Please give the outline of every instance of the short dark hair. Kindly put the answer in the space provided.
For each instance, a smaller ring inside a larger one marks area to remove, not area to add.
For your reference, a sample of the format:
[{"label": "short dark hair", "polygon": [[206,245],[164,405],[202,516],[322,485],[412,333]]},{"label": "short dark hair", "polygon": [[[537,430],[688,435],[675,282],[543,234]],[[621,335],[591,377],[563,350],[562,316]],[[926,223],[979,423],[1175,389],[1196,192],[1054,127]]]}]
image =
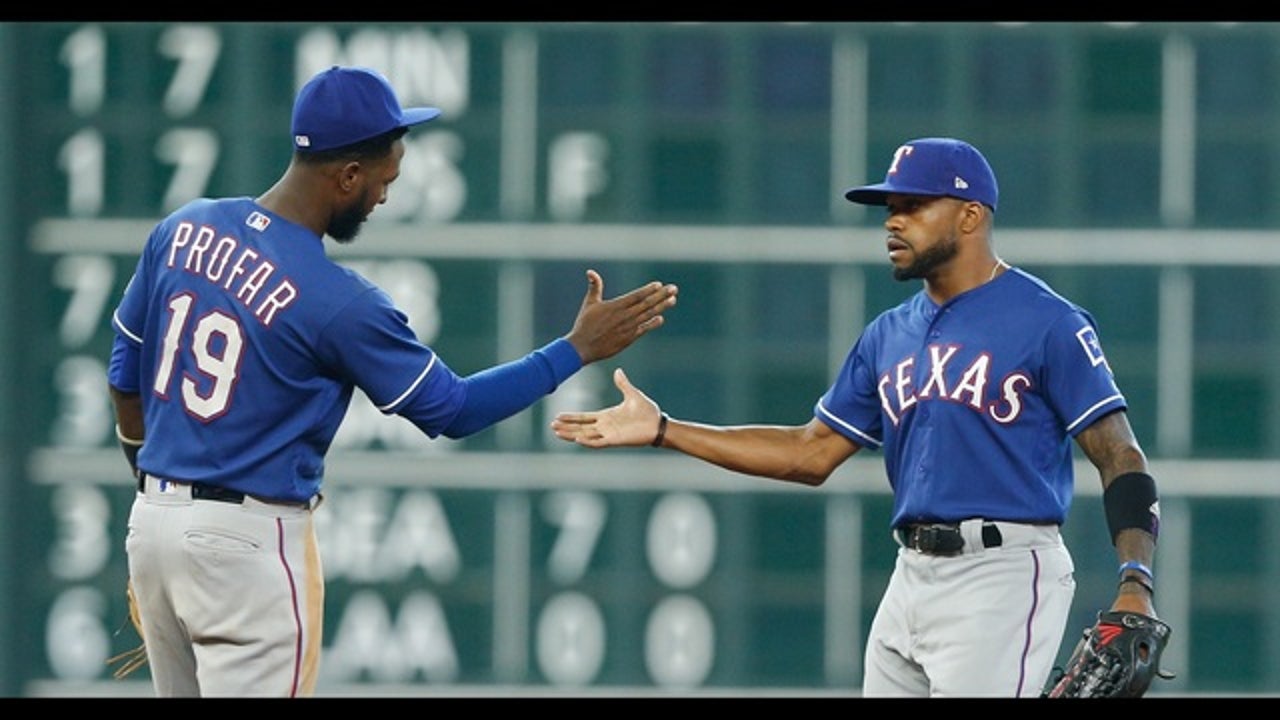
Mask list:
[{"label": "short dark hair", "polygon": [[408,132],[409,127],[397,127],[385,133],[344,146],[321,151],[310,151],[295,149],[294,156],[304,163],[319,164],[340,160],[359,160],[385,157],[390,151],[393,144]]}]

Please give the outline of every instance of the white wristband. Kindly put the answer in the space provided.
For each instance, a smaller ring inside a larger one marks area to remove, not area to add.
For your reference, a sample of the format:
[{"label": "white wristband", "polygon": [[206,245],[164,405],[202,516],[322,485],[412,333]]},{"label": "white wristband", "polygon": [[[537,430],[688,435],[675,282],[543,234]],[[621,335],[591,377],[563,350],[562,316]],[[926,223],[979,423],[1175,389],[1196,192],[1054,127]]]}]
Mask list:
[{"label": "white wristband", "polygon": [[126,437],[121,431],[120,426],[116,423],[115,430],[116,436],[120,442],[132,446],[139,447],[143,445],[144,440],[140,439],[134,439]]}]

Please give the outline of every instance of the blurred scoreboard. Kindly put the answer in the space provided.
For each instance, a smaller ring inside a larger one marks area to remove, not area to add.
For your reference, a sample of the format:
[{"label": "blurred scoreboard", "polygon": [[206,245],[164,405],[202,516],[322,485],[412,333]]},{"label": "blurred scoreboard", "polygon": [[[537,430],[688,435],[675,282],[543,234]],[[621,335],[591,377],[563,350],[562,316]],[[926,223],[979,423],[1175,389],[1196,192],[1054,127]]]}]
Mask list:
[{"label": "blurred scoreboard", "polygon": [[443,117],[409,135],[403,173],[381,217],[428,223],[491,220],[670,222],[760,219],[823,223],[830,215],[831,127],[844,127],[853,110],[833,110],[832,67],[842,67],[839,38],[849,27],[801,24],[604,23],[429,25],[408,23],[344,25],[270,23],[194,24],[138,23],[64,24],[31,23],[14,32],[23,110],[19,118],[23,158],[53,170],[23,179],[28,201],[41,213],[79,217],[151,217],[196,196],[258,193],[274,181],[290,157],[289,121],[294,93],[311,75],[334,64],[370,65],[388,76],[404,104],[441,107]]},{"label": "blurred scoreboard", "polygon": [[[43,169],[22,179],[20,292],[34,301],[22,319],[24,384],[14,389],[26,450],[21,516],[14,530],[21,575],[19,646],[38,649],[22,666],[21,695],[147,694],[146,669],[123,682],[112,680],[104,659],[135,644],[124,601],[124,536],[133,489],[115,439],[104,374],[111,340],[110,317],[153,222],[191,197],[260,194],[289,161],[288,123],[296,87],[329,64],[370,64],[388,75],[405,105],[438,105],[444,118],[409,135],[402,175],[358,242],[333,254],[390,291],[421,337],[465,374],[514,358],[568,330],[585,290],[585,268],[601,269],[609,296],[655,277],[682,284],[680,315],[612,363],[587,368],[540,405],[466,441],[429,441],[407,422],[382,416],[358,393],[329,457],[324,502],[317,514],[328,587],[321,694],[770,691],[856,693],[860,676],[862,632],[891,563],[879,459],[861,460],[824,490],[779,487],[657,451],[588,453],[553,439],[545,425],[554,411],[615,403],[609,371],[621,363],[673,413],[707,420],[805,422],[859,322],[858,308],[830,305],[861,277],[843,259],[843,238],[798,253],[770,240],[787,258],[742,257],[746,238],[710,238],[703,244],[626,230],[643,224],[830,218],[830,38],[803,52],[822,31],[801,26],[292,24],[32,23],[12,33],[23,109],[18,126],[20,166]],[[786,76],[790,97],[781,118],[751,119],[746,82],[774,88]],[[744,60],[756,51],[789,59],[760,71]],[[760,290],[765,274],[796,290],[781,298]],[[768,389],[754,395],[731,391],[746,384]]]},{"label": "blurred scoreboard", "polygon": [[[1272,539],[1276,504],[1239,491],[1274,471],[1198,466],[1198,460],[1275,455],[1275,331],[1238,307],[1275,308],[1272,231],[1278,216],[1276,23],[396,23],[0,22],[0,287],[0,386],[0,515],[0,695],[149,694],[145,669],[125,682],[112,680],[104,659],[136,644],[126,620],[124,537],[132,494],[104,383],[112,312],[153,223],[194,196],[254,196],[272,185],[289,162],[292,97],[307,78],[332,64],[372,65],[388,76],[405,104],[440,106],[443,117],[408,134],[402,175],[357,242],[330,250],[389,291],[421,337],[464,374],[515,358],[565,332],[581,302],[587,267],[602,271],[609,296],[654,278],[681,284],[680,303],[664,327],[614,359],[585,369],[538,405],[464,441],[428,441],[406,421],[382,416],[357,395],[328,459],[325,502],[317,512],[328,584],[322,694],[858,693],[864,633],[890,570],[889,499],[879,455],[863,452],[818,490],[738,476],[666,451],[586,451],[555,440],[546,424],[557,411],[616,403],[610,371],[619,365],[673,415],[719,423],[804,423],[868,317],[914,290],[886,272],[879,214],[844,201],[842,188],[876,178],[903,138],[953,132],[979,144],[1001,173],[1001,248],[1094,313],[1145,445],[1164,462],[1162,489],[1225,496],[1168,503],[1162,549],[1162,611],[1190,642],[1175,691],[1274,691],[1280,684]],[[1064,532],[1079,561],[1075,627],[1114,592],[1112,557],[1092,469],[1077,470],[1079,501]]]}]

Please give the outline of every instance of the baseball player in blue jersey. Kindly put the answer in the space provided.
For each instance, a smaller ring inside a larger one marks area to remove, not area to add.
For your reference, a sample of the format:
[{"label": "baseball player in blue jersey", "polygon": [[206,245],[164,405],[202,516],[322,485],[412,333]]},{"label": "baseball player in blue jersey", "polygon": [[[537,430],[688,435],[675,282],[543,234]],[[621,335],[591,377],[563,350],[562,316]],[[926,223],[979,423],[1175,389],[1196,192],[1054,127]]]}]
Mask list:
[{"label": "baseball player in blue jersey", "polygon": [[309,80],[296,97],[292,118],[293,158],[281,179],[261,196],[192,201],[155,225],[112,320],[116,334],[109,365],[109,389],[116,409],[117,433],[139,483],[126,538],[129,575],[155,691],[160,696],[301,696],[314,694],[322,636],[324,581],[311,516],[321,497],[325,456],[357,387],[385,414],[403,416],[429,437],[468,437],[530,406],[587,364],[612,356],[664,322],[663,312],[676,304],[677,287],[653,281],[613,299],[603,300],[603,279],[588,269],[586,295],[570,332],[521,358],[463,377],[417,338],[386,292],[326,256],[323,237],[350,243],[399,175],[407,130],[441,114],[435,107],[402,108],[385,77],[365,68],[332,67]]},{"label": "baseball player in blue jersey", "polygon": [[898,147],[883,182],[847,190],[847,200],[887,208],[885,246],[897,280],[923,279],[922,290],[869,322],[806,425],[715,426],[670,418],[618,368],[614,378],[624,400],[601,411],[560,413],[551,424],[558,437],[589,447],[653,445],[667,447],[737,472],[817,486],[851,455],[865,448],[882,450],[894,501],[890,529],[901,549],[867,638],[862,693],[867,696],[1039,696],[1054,666],[1075,589],[1072,558],[1059,533],[1073,497],[1072,439],[1100,472],[1107,520],[1118,559],[1118,590],[1112,608],[1155,617],[1151,568],[1158,530],[1157,488],[1126,417],[1126,400],[1113,379],[1092,317],[1033,275],[1003,262],[994,251],[991,232],[998,199],[997,181],[985,158],[968,143],[948,138],[921,138]]}]

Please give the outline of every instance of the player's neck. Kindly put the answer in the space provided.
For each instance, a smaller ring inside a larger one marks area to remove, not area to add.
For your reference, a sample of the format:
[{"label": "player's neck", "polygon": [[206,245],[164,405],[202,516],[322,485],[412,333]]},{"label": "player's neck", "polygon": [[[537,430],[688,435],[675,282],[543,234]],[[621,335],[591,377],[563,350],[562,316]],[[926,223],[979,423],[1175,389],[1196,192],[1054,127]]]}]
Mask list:
[{"label": "player's neck", "polygon": [[258,204],[275,214],[293,223],[310,229],[318,235],[324,235],[328,218],[317,216],[317,204],[314,199],[314,195],[301,185],[299,180],[290,173],[286,173],[270,188],[255,199]]},{"label": "player's neck", "polygon": [[992,256],[990,260],[980,265],[968,265],[962,268],[954,265],[945,270],[939,270],[924,279],[925,291],[936,304],[941,305],[958,295],[991,282],[1010,268],[1009,264],[997,256]]}]

